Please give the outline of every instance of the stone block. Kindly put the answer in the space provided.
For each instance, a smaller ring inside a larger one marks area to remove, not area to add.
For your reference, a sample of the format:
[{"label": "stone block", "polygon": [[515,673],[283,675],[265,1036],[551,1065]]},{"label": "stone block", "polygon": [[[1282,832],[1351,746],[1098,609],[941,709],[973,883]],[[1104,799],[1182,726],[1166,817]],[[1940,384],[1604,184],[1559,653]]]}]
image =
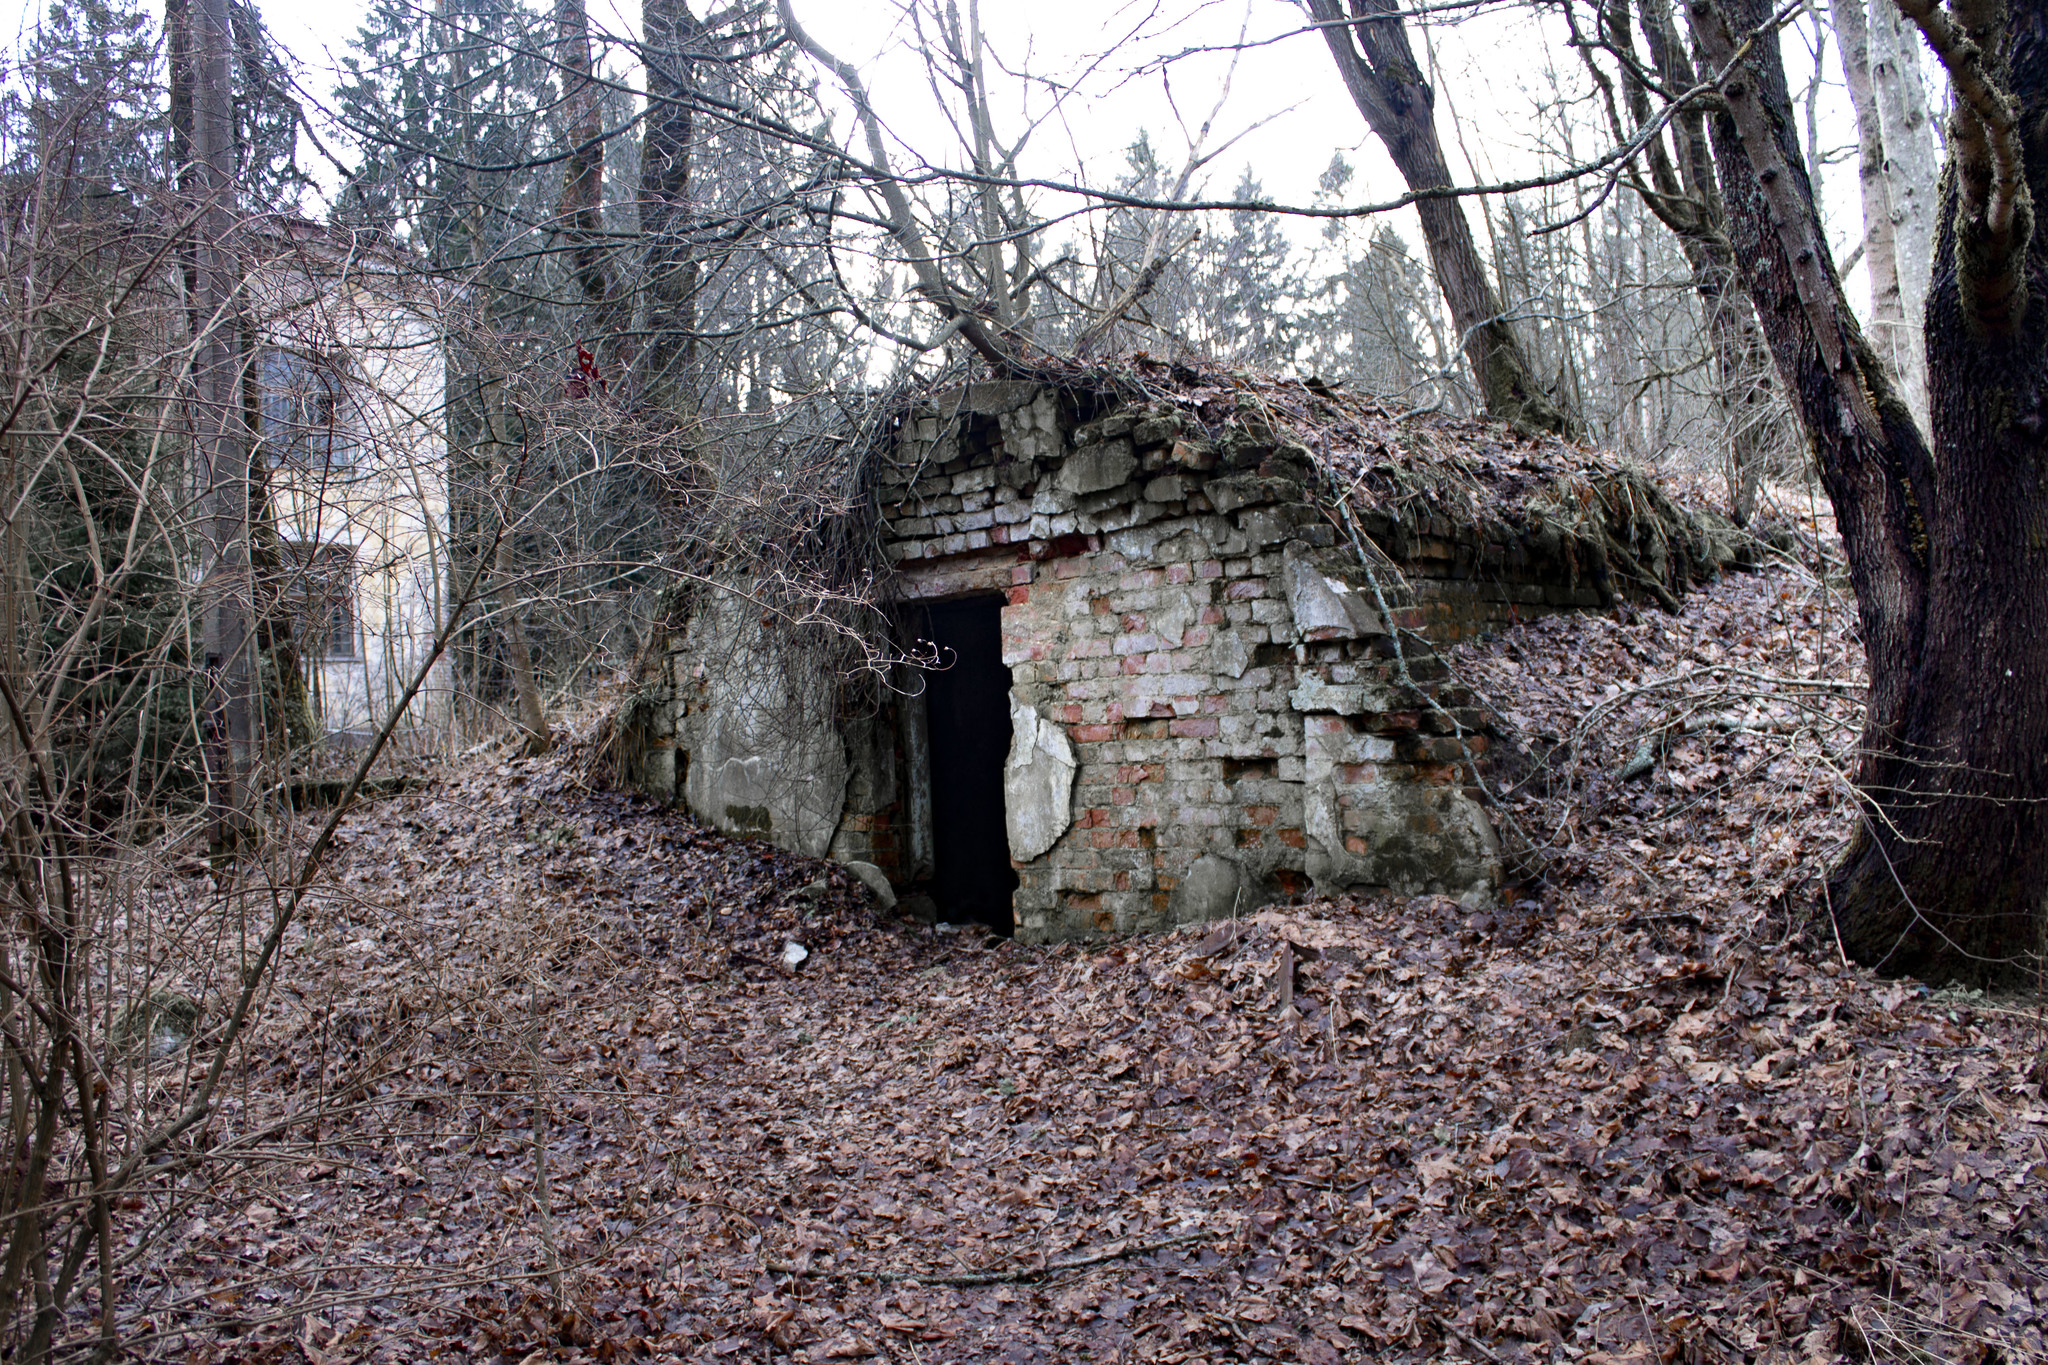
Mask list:
[{"label": "stone block", "polygon": [[1214,854],[1207,854],[1196,859],[1174,889],[1171,914],[1174,924],[1188,924],[1226,918],[1250,907],[1244,872],[1234,860]]},{"label": "stone block", "polygon": [[1333,684],[1312,673],[1301,677],[1289,697],[1290,708],[1301,713],[1327,713],[1343,716],[1376,715],[1399,709],[1398,690],[1392,687],[1374,684]]},{"label": "stone block", "polygon": [[1239,525],[1250,545],[1260,547],[1273,545],[1303,536],[1304,523],[1316,515],[1305,504],[1284,503],[1273,506],[1247,509],[1238,516]]},{"label": "stone block", "polygon": [[1340,578],[1325,572],[1305,548],[1290,544],[1285,556],[1287,600],[1297,633],[1305,640],[1343,639],[1385,634],[1387,628],[1369,599]]},{"label": "stone block", "polygon": [[1178,440],[1181,433],[1181,421],[1176,417],[1166,416],[1147,418],[1136,422],[1130,431],[1134,445],[1141,449],[1170,444]]},{"label": "stone block", "polygon": [[876,864],[862,860],[848,860],[843,865],[866,885],[878,906],[885,910],[894,908],[897,903],[896,894],[887,877]]},{"label": "stone block", "polygon": [[1067,457],[1055,480],[1060,490],[1074,496],[1105,491],[1127,482],[1137,470],[1137,458],[1127,439],[1104,440],[1079,448]]},{"label": "stone block", "polygon": [[1203,489],[1216,512],[1227,514],[1244,507],[1300,501],[1304,494],[1302,485],[1290,479],[1268,477],[1255,474],[1240,474],[1210,480]]}]

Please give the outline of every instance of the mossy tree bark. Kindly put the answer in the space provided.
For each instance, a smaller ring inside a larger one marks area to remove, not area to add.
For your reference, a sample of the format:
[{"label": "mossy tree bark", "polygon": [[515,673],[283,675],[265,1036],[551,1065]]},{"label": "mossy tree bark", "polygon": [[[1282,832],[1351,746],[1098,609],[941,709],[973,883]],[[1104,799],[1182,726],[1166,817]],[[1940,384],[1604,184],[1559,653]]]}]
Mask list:
[{"label": "mossy tree bark", "polygon": [[1919,0],[1902,4],[1949,71],[1956,100],[1926,328],[1932,402],[1930,447],[1850,313],[1827,249],[1797,146],[1776,36],[1738,46],[1771,18],[1761,0],[1692,0],[1688,14],[1707,69],[1728,72],[1713,135],[1737,253],[1779,374],[1801,410],[1848,555],[1870,675],[1868,718],[1857,781],[1868,813],[1850,851],[1828,880],[1829,901],[1845,948],[1862,963],[1939,982],[2033,984],[2039,968],[2048,859],[2048,467],[2043,390],[2048,378],[2048,312],[2029,305],[2048,264],[2032,230],[2032,201],[2048,168],[2048,134],[2048,96],[2048,0],[1964,0],[1951,13]]}]

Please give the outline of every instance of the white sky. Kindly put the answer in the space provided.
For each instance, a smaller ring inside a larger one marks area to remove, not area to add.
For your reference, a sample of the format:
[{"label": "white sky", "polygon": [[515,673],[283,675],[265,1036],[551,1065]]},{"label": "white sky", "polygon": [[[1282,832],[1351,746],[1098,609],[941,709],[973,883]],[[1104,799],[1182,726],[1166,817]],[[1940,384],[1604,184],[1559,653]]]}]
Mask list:
[{"label": "white sky", "polygon": [[[1302,11],[1283,0],[983,0],[982,18],[993,50],[1006,68],[1072,85],[1054,117],[1034,137],[1026,168],[1031,174],[1070,179],[1079,165],[1099,185],[1122,173],[1124,148],[1146,127],[1163,162],[1176,167],[1186,145],[1179,118],[1198,123],[1211,109],[1230,58],[1218,52],[1189,56],[1161,71],[1145,68],[1170,52],[1231,43],[1243,31],[1256,40],[1301,27]],[[1243,52],[1210,144],[1243,135],[1207,169],[1207,191],[1226,197],[1247,163],[1275,200],[1307,204],[1333,153],[1340,152],[1357,168],[1344,199],[1356,203],[1394,198],[1404,187],[1351,104],[1319,35],[1303,34]],[[1553,68],[1567,84],[1579,80],[1570,52],[1523,10],[1502,11],[1413,33],[1416,44],[1433,48],[1439,73],[1438,122],[1453,168],[1490,180],[1527,174],[1548,165],[1536,145],[1536,103],[1547,95]],[[936,116],[909,28],[890,0],[793,0],[798,15],[820,41],[861,68],[885,121],[900,141],[934,162],[958,162],[951,132]],[[305,87],[320,91],[362,20],[364,0],[257,0],[274,36],[305,65]],[[1829,168],[1824,196],[1839,259],[1861,232],[1853,155]],[[1822,143],[1852,148],[1855,135],[1832,52],[1822,106]],[[637,30],[639,0],[589,0],[593,27],[623,34]],[[1812,67],[1803,36],[1787,33],[1784,58],[1796,91]],[[1604,149],[1604,139],[1588,128],[1574,150],[1582,155]],[[0,0],[24,20],[40,7],[37,0]],[[1043,112],[1051,99],[1041,86],[1029,98],[1031,111]],[[1295,223],[1287,228],[1298,242],[1313,236],[1316,225]],[[1013,94],[1007,131],[1022,126]],[[991,73],[991,84],[1014,91],[1020,84]],[[1414,239],[1408,215],[1396,215],[1394,224]]]}]

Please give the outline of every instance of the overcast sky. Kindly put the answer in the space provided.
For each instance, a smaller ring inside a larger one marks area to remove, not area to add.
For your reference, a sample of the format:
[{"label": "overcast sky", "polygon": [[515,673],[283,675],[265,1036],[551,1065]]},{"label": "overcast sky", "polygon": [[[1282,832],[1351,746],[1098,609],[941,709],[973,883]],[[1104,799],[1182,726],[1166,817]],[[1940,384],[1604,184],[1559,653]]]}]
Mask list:
[{"label": "overcast sky", "polygon": [[[1351,104],[1319,35],[1281,36],[1302,26],[1301,10],[1286,0],[983,0],[983,23],[1003,68],[1040,78],[1020,104],[1023,82],[1000,79],[1010,135],[1053,104],[1046,81],[1069,89],[1032,141],[1028,173],[1066,178],[1082,167],[1093,183],[1106,184],[1123,170],[1123,149],[1146,128],[1165,162],[1178,164],[1190,129],[1211,111],[1231,59],[1227,53],[1197,51],[1233,45],[1241,33],[1254,42],[1241,54],[1210,144],[1240,138],[1209,167],[1207,191],[1227,195],[1248,164],[1273,200],[1306,204],[1335,152],[1358,168],[1345,197],[1351,203],[1392,199],[1404,188]],[[1416,30],[1415,40],[1438,64],[1439,124],[1455,172],[1492,180],[1526,174],[1544,165],[1535,109],[1557,81],[1577,82],[1569,53],[1520,8],[1507,8],[1461,22]],[[821,42],[862,69],[884,118],[899,141],[934,162],[958,161],[950,129],[936,116],[912,34],[891,0],[793,0],[798,16]],[[364,0],[257,0],[272,33],[305,65],[305,87],[321,92],[361,21]],[[1830,168],[1824,187],[1838,254],[1856,241],[1861,228],[1853,157]],[[1823,144],[1853,145],[1853,129],[1831,52],[1822,110]],[[637,30],[640,0],[589,0],[593,26],[625,35]],[[1785,56],[1795,88],[1805,81],[1812,60],[1804,37],[1787,34]],[[25,19],[38,7],[32,0],[1,0]],[[1577,154],[1602,150],[1585,130]],[[1309,224],[1289,227],[1298,241],[1313,235]],[[1413,239],[1412,224],[1404,214],[1394,221]]]}]

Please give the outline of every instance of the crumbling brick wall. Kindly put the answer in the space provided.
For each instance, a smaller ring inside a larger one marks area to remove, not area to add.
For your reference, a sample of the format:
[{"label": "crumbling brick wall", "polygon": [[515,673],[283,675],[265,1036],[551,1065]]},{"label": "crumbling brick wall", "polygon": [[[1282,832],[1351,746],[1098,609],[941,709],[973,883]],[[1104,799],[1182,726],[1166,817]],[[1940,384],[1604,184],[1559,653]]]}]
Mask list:
[{"label": "crumbling brick wall", "polygon": [[[1002,661],[1010,668],[1013,735],[1008,799],[1018,935],[1035,941],[1150,930],[1229,914],[1308,891],[1361,886],[1485,899],[1501,884],[1499,847],[1474,781],[1490,742],[1485,719],[1431,649],[1549,611],[1609,606],[1616,594],[1602,558],[1565,530],[1371,506],[1335,514],[1307,450],[1245,421],[1212,438],[1169,404],[1114,409],[1022,383],[973,385],[934,397],[913,412],[874,480],[884,549],[897,571],[889,590],[900,607],[1001,593]],[[833,857],[874,862],[901,888],[914,891],[931,873],[931,790],[915,670],[845,710],[844,808],[829,846]],[[677,687],[675,735],[689,734],[687,687]],[[670,669],[675,680],[692,672],[687,642]],[[1386,614],[1408,633],[1398,653]]]}]

